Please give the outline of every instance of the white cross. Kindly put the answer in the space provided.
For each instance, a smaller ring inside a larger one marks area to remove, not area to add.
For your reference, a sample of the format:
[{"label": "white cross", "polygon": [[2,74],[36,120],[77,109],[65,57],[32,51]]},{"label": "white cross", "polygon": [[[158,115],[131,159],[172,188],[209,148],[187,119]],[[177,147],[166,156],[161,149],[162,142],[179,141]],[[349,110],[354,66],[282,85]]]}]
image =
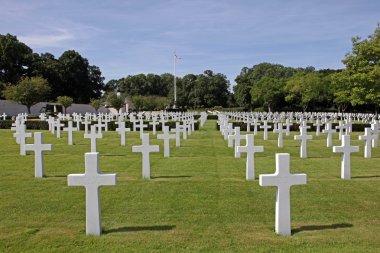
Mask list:
[{"label": "white cross", "polygon": [[380,128],[379,130],[380,125],[376,120],[375,122],[371,124],[371,129],[374,136],[375,136],[372,141],[372,147],[374,148],[378,146],[378,138],[380,130]]},{"label": "white cross", "polygon": [[237,152],[242,153],[247,153],[246,164],[246,180],[250,180],[255,179],[255,173],[254,158],[254,154],[257,152],[263,152],[264,149],[263,146],[255,146],[254,143],[254,135],[252,134],[247,134],[246,137],[246,145],[244,146],[237,146]]},{"label": "white cross", "polygon": [[80,123],[83,124],[84,124],[85,127],[84,128],[85,134],[88,134],[88,127],[91,123],[88,119],[88,118],[86,115],[84,118],[84,121]]},{"label": "white cross", "polygon": [[164,140],[164,157],[170,157],[170,139],[175,139],[176,137],[176,135],[174,134],[170,134],[169,130],[169,126],[164,126],[163,133],[164,134],[159,134],[157,135],[157,139],[161,139]]},{"label": "white cross", "polygon": [[126,128],[125,125],[126,123],[123,121],[119,122],[117,122],[118,124],[118,128],[116,128],[116,130],[121,137],[121,145],[124,146],[125,146],[126,141],[125,143],[126,132],[128,132],[132,129],[128,128]]},{"label": "white cross", "polygon": [[316,136],[319,136],[320,134],[320,127],[324,125],[319,121],[321,120],[317,119],[316,121],[317,122],[312,125],[316,127]]},{"label": "white cross", "polygon": [[183,134],[183,139],[186,140],[187,140],[187,126],[184,122],[183,124],[179,126]]},{"label": "white cross", "polygon": [[232,147],[234,142],[234,154],[235,158],[240,158],[241,156],[239,152],[237,150],[237,146],[240,146],[240,142],[245,139],[245,135],[241,135],[240,132],[240,127],[235,127],[234,134],[228,136],[228,142],[229,146],[227,147]]},{"label": "white cross", "polygon": [[293,124],[293,122],[292,124],[289,118],[287,118],[285,123],[286,129],[286,136],[289,136],[290,134],[290,126],[294,125]]},{"label": "white cross", "polygon": [[312,136],[311,135],[307,135],[307,126],[300,126],[300,135],[298,135],[294,136],[294,140],[301,140],[300,153],[300,158],[307,158],[307,140],[311,140],[312,138]]},{"label": "white cross", "polygon": [[102,133],[97,133],[96,130],[96,125],[92,125],[91,128],[91,133],[87,134],[84,134],[84,138],[89,139],[91,139],[91,152],[96,152],[97,147],[96,140],[98,138],[103,138],[103,137]]},{"label": "white cross", "polygon": [[339,130],[339,140],[341,140],[343,133],[344,129],[346,129],[346,125],[344,125],[342,121],[339,121],[339,125],[335,127],[335,128]]},{"label": "white cross", "polygon": [[142,170],[143,178],[146,179],[150,179],[150,152],[159,152],[159,146],[157,145],[150,145],[149,142],[149,133],[147,133],[142,135],[142,145],[138,146],[132,146],[132,152],[141,152],[142,154]]},{"label": "white cross", "polygon": [[52,145],[50,144],[43,144],[43,133],[39,132],[35,132],[34,135],[34,144],[26,144],[25,146],[25,150],[28,151],[33,151],[35,155],[35,177],[38,178],[42,178],[44,175],[44,161],[43,152],[46,151],[51,151],[52,149]]},{"label": "white cross", "polygon": [[258,129],[256,128],[260,127],[261,124],[260,123],[256,117],[253,122],[253,123],[250,124],[253,126],[254,126],[254,135],[258,135],[257,134]]},{"label": "white cross", "polygon": [[2,120],[6,120],[6,116],[8,116],[4,113],[0,116],[4,119]]},{"label": "white cross", "polygon": [[222,133],[223,133],[224,139],[224,140],[228,140],[228,136],[233,134],[234,133],[233,124],[231,123],[227,123],[227,125],[224,129]]},{"label": "white cross", "polygon": [[105,185],[116,185],[116,174],[101,174],[99,170],[98,159],[98,152],[92,153],[85,153],[85,174],[69,174],[67,177],[68,182],[68,186],[84,186],[86,189],[86,235],[101,235],[101,213],[99,193],[99,187]]},{"label": "white cross", "polygon": [[149,126],[145,124],[144,124],[142,119],[140,119],[138,126],[136,123],[135,128],[139,128],[140,132],[140,140],[142,137],[144,128],[146,128]]},{"label": "white cross", "polygon": [[365,128],[365,134],[361,136],[359,136],[359,140],[363,140],[365,141],[364,152],[364,158],[371,158],[371,149],[372,141],[375,137],[376,136],[372,135],[372,131],[371,128]]},{"label": "white cross", "polygon": [[73,145],[73,131],[77,131],[77,130],[76,126],[74,129],[73,124],[73,122],[72,121],[68,121],[68,127],[64,128],[63,127],[63,131],[67,131],[68,133],[68,145]]},{"label": "white cross", "polygon": [[332,128],[332,123],[330,122],[326,122],[325,129],[321,131],[324,133],[327,133],[327,147],[332,147],[332,134],[336,132],[336,130]]},{"label": "white cross", "polygon": [[341,178],[344,179],[350,179],[351,177],[350,155],[353,152],[358,152],[360,147],[356,146],[351,146],[350,143],[350,135],[343,135],[342,138],[342,145],[340,146],[334,146],[333,148],[333,152],[336,153],[342,153],[341,170]]},{"label": "white cross", "polygon": [[61,127],[62,127],[65,125],[60,123],[60,119],[58,118],[55,123],[54,122],[57,131],[56,134],[57,138],[61,138]]},{"label": "white cross", "polygon": [[296,185],[306,184],[307,178],[306,174],[290,174],[289,168],[290,162],[290,155],[283,153],[276,153],[276,172],[273,174],[264,174],[259,176],[259,182],[260,186],[277,186],[276,203],[275,226],[276,233],[284,236],[291,235],[291,224],[290,201],[290,190],[291,186]]},{"label": "white cross", "polygon": [[268,140],[268,129],[272,129],[270,128],[272,127],[267,124],[267,120],[265,120],[263,121],[264,125],[260,126],[261,129],[264,129],[264,140]]},{"label": "white cross", "polygon": [[153,135],[156,135],[156,126],[160,123],[156,121],[156,118],[153,118],[153,121],[148,123],[151,125],[152,125]]},{"label": "white cross", "polygon": [[102,134],[100,133],[102,133],[102,128],[105,127],[105,124],[102,123],[102,118],[100,115],[98,118],[98,123],[96,125],[98,129],[98,133]]},{"label": "white cross", "polygon": [[20,155],[25,156],[26,154],[25,146],[26,144],[26,138],[31,137],[32,137],[32,133],[27,133],[26,130],[26,126],[24,125],[22,125],[19,130],[19,131],[13,134],[14,137],[19,140],[20,148]]},{"label": "white cross", "polygon": [[172,129],[171,128],[171,132],[174,132],[175,134],[176,143],[176,147],[180,147],[180,140],[181,140],[180,136],[181,132],[180,123],[178,122],[176,122],[176,128]]},{"label": "white cross", "polygon": [[283,134],[287,132],[285,128],[284,130],[282,127],[282,123],[278,123],[278,128],[273,130],[274,133],[278,133],[278,147],[281,148],[283,147]]}]

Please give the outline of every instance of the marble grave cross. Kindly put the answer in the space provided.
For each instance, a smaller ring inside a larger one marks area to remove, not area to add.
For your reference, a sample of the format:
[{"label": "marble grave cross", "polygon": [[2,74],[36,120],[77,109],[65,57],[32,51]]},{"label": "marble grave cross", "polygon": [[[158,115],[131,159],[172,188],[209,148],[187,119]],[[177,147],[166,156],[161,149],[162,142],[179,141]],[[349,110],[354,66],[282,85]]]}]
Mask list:
[{"label": "marble grave cross", "polygon": [[25,146],[25,150],[29,151],[33,151],[35,155],[35,177],[38,178],[42,178],[44,175],[44,161],[43,152],[46,151],[51,151],[52,149],[52,144],[43,144],[43,133],[39,132],[35,132],[34,135],[34,144],[26,144]]},{"label": "marble grave cross", "polygon": [[146,133],[142,135],[142,145],[138,146],[132,146],[132,152],[141,152],[142,154],[142,174],[144,179],[150,179],[150,152],[159,152],[159,145],[150,145],[149,142],[149,133]]},{"label": "marble grave cross", "polygon": [[294,136],[294,140],[301,140],[300,153],[300,158],[307,158],[307,140],[311,140],[312,138],[312,136],[311,135],[307,135],[307,126],[300,126],[300,135],[296,135]]},{"label": "marble grave cross", "polygon": [[73,145],[73,131],[78,131],[76,126],[75,129],[73,126],[73,122],[72,121],[68,121],[68,127],[64,128],[63,127],[63,131],[67,131],[68,133],[68,145]]},{"label": "marble grave cross", "polygon": [[92,140],[91,141],[91,152],[96,152],[97,146],[97,144],[96,139],[99,138],[103,138],[103,137],[102,133],[97,133],[96,128],[97,127],[96,125],[92,125],[91,128],[91,132],[88,134],[84,134],[84,138]]},{"label": "marble grave cross", "polygon": [[174,134],[170,134],[169,127],[170,126],[165,126],[164,125],[163,134],[159,134],[157,135],[157,139],[161,139],[164,140],[164,157],[170,157],[170,139],[176,139],[176,135]]},{"label": "marble grave cross", "polygon": [[289,170],[290,164],[290,155],[285,153],[276,153],[276,172],[273,174],[265,174],[259,175],[259,186],[277,186],[276,203],[275,226],[275,232],[280,235],[286,236],[291,235],[291,223],[290,200],[290,190],[291,186],[296,185],[306,184],[307,178],[306,174],[291,174]]},{"label": "marble grave cross", "polygon": [[340,146],[334,146],[333,148],[333,152],[336,153],[342,153],[341,170],[341,178],[344,179],[351,179],[351,171],[350,154],[353,152],[359,152],[359,147],[357,146],[351,146],[350,141],[350,135],[342,135],[342,145]]},{"label": "marble grave cross", "polygon": [[244,146],[237,146],[237,152],[242,153],[247,153],[246,164],[246,180],[250,180],[255,179],[255,173],[254,158],[254,154],[257,152],[263,152],[265,147],[261,146],[255,146],[254,143],[254,135],[252,134],[247,134],[246,137],[246,145]]},{"label": "marble grave cross", "polygon": [[84,186],[86,189],[86,235],[101,235],[101,213],[99,193],[99,187],[105,185],[116,185],[116,174],[104,174],[100,173],[99,169],[98,156],[99,153],[95,152],[85,153],[85,174],[69,174],[67,177],[68,186]]}]

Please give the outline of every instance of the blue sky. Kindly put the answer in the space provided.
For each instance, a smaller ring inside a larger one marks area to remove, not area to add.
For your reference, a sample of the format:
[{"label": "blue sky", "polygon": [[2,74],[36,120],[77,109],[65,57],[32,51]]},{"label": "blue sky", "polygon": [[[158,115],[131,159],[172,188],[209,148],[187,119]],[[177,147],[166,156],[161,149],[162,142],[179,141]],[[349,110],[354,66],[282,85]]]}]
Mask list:
[{"label": "blue sky", "polygon": [[0,0],[0,34],[10,33],[39,53],[50,52],[58,58],[64,51],[74,49],[89,60],[90,64],[99,66],[106,80],[117,79],[132,74],[173,72],[173,51],[183,58],[177,64],[177,75],[182,76],[189,73],[199,74],[208,69],[225,74],[232,83],[244,65],[249,67],[262,62],[278,63],[287,66],[300,67],[313,66],[317,68],[343,68],[341,61],[346,53],[351,50],[351,38],[355,36],[365,37],[372,33],[380,19],[380,0],[312,0],[269,0],[263,1],[249,0],[191,0],[187,1],[177,0],[152,1],[148,0],[91,0]]}]

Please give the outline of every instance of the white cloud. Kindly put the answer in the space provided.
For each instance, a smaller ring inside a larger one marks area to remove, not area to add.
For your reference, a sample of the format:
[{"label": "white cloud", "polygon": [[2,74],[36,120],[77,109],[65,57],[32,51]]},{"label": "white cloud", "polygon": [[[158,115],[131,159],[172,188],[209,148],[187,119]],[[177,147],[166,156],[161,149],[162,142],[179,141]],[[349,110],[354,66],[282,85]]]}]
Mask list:
[{"label": "white cloud", "polygon": [[20,41],[22,41],[28,45],[34,48],[53,47],[61,47],[64,42],[75,40],[75,36],[67,30],[66,29],[56,28],[57,29],[53,29],[50,33],[46,34],[34,34],[22,36],[19,36]]}]

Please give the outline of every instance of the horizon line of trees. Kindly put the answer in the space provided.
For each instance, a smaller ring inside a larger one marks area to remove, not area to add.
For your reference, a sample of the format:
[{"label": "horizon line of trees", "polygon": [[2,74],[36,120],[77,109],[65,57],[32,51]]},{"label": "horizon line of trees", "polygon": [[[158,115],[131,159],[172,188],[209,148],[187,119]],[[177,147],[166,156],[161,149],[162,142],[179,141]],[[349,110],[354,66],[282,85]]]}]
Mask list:
[{"label": "horizon line of trees", "polygon": [[[236,84],[233,88],[233,94],[229,90],[230,83],[224,74],[206,70],[200,74],[188,74],[182,77],[176,77],[177,91],[177,108],[188,108],[239,107],[246,110],[265,110],[269,111],[280,110],[312,110],[316,111],[336,109],[343,112],[348,109],[359,111],[377,111],[380,104],[380,25],[378,24],[374,33],[363,39],[356,37],[352,39],[352,51],[346,55],[342,62],[346,65],[344,69],[327,69],[317,70],[313,67],[299,68],[288,67],[278,64],[264,62],[250,67],[243,67],[240,73],[235,79]],[[0,35],[0,98],[7,98],[29,106],[45,99],[49,101],[56,101],[58,97],[70,97],[74,103],[88,103],[95,101],[97,105],[108,100],[117,106],[122,102],[116,101],[111,93],[121,94],[120,98],[129,97],[139,110],[156,109],[163,109],[174,104],[174,77],[171,73],[157,74],[146,74],[129,75],[117,80],[113,79],[105,83],[99,67],[89,64],[88,60],[73,50],[66,51],[57,59],[50,53],[38,54],[22,42],[18,41],[17,37],[9,34],[5,35]]]}]

